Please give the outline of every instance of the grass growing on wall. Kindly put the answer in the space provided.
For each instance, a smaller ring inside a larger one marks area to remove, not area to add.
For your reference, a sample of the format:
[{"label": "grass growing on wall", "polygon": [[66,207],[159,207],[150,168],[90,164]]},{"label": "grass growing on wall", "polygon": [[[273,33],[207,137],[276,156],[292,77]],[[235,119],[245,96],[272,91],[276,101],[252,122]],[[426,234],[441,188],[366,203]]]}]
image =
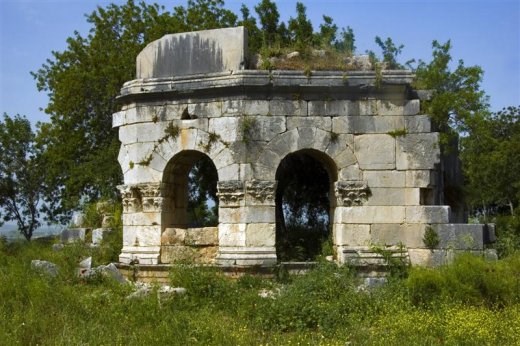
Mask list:
[{"label": "grass growing on wall", "polygon": [[[406,277],[393,280],[386,286],[369,291],[360,290],[358,280],[350,269],[323,262],[305,276],[292,277],[285,283],[249,276],[232,281],[212,268],[195,268],[186,263],[171,270],[171,285],[186,287],[187,294],[168,297],[154,294],[138,299],[127,299],[133,288],[102,279],[87,282],[74,278],[75,263],[88,255],[94,255],[94,265],[102,264],[95,251],[80,244],[70,246],[59,252],[50,251],[50,243],[35,243],[0,244],[0,338],[2,344],[47,345],[95,344],[156,345],[290,345],[345,345],[348,341],[353,345],[406,345],[410,344],[455,345],[517,345],[520,331],[520,253],[496,262],[486,262],[477,257],[462,256],[451,266],[438,269],[411,268]],[[57,278],[50,278],[30,270],[31,259],[49,260],[57,264],[61,270]],[[257,295],[261,291],[267,294],[267,299]]]}]

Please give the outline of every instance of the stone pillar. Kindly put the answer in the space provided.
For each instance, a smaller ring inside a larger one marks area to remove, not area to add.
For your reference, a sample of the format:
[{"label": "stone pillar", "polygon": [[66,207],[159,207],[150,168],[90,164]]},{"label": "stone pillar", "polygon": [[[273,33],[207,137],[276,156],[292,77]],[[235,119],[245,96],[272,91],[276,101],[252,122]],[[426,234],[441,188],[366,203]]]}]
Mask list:
[{"label": "stone pillar", "polygon": [[370,192],[366,182],[362,181],[338,181],[334,184],[335,202],[336,207],[335,209],[332,230],[333,228],[333,245],[336,251],[336,258],[339,263],[346,263],[345,255],[347,251],[353,247],[361,247],[366,246],[370,238],[370,224],[354,224],[346,223],[342,215],[346,208],[353,208],[363,206],[368,199]]},{"label": "stone pillar", "polygon": [[275,233],[275,201],[276,181],[259,181],[253,180],[245,183],[241,181],[223,181],[218,183],[219,209],[219,249],[216,262],[223,266],[270,266],[276,264]]},{"label": "stone pillar", "polygon": [[160,260],[161,238],[161,215],[165,201],[163,189],[161,183],[148,183],[146,184],[122,185],[118,187],[122,195],[123,203],[123,247],[122,252],[119,257],[120,262],[128,264],[132,263],[147,264],[159,264]]}]

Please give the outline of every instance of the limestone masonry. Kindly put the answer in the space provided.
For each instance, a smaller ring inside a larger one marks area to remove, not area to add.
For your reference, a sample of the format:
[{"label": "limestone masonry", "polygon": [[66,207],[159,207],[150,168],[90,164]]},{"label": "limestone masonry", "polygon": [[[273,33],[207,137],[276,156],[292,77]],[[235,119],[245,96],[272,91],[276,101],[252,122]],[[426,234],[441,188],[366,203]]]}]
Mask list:
[{"label": "limestone masonry", "polygon": [[[330,217],[336,261],[340,263],[369,264],[374,260],[374,245],[401,252],[413,264],[443,264],[451,254],[460,250],[484,251],[484,239],[489,233],[485,225],[464,225],[464,213],[457,203],[445,197],[447,171],[451,169],[440,157],[439,134],[433,128],[429,117],[420,110],[420,96],[426,94],[412,90],[413,73],[406,71],[383,71],[381,82],[373,71],[322,72],[247,70],[247,37],[244,27],[168,35],[150,44],[137,56],[137,78],[124,84],[119,99],[123,109],[113,115],[113,127],[118,128],[121,147],[118,159],[124,174],[124,185],[120,186],[124,206],[122,263],[138,263],[142,265],[168,264],[176,260],[189,259],[199,263],[213,263],[224,267],[271,266],[277,263],[275,205],[276,171],[282,159],[291,153],[304,152],[317,159],[330,174]],[[187,174],[195,162],[207,155],[218,171],[219,227],[189,228],[187,222]],[[433,250],[422,241],[426,230],[438,233],[440,242]]]}]

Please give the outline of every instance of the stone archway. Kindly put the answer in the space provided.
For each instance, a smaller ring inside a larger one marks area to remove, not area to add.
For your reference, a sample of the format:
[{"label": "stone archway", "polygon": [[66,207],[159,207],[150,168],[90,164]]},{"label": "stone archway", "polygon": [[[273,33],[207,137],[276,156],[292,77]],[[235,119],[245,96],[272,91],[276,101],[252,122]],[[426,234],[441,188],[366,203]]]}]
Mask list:
[{"label": "stone archway", "polygon": [[204,153],[193,150],[185,150],[172,157],[166,166],[164,172],[162,186],[165,196],[165,201],[162,209],[161,220],[162,229],[161,244],[161,263],[168,263],[186,260],[197,263],[213,263],[218,247],[218,212],[216,218],[211,225],[198,220],[193,203],[194,186],[190,185],[190,174],[194,174],[194,168],[205,169],[200,175],[206,175],[207,193],[214,195],[211,202],[217,206],[207,206],[218,210],[218,200],[216,196],[216,189],[218,178],[217,170],[211,159]]},{"label": "stone archway", "polygon": [[[371,244],[386,246],[405,245],[412,263],[432,263],[452,249],[479,251],[483,249],[484,225],[451,224],[450,206],[436,205],[429,195],[444,199],[443,166],[440,161],[439,134],[433,131],[429,116],[420,113],[421,97],[428,95],[412,89],[413,75],[410,71],[384,71],[379,75],[369,71],[313,71],[312,77],[302,71],[282,71],[244,70],[244,57],[248,56],[246,31],[240,27],[168,35],[148,45],[137,57],[136,79],[125,83],[118,98],[122,111],[113,114],[113,127],[118,128],[121,147],[118,157],[124,176],[124,184],[120,186],[123,205],[123,247],[119,261],[124,264],[157,265],[166,262],[167,245],[172,258],[183,259],[186,254],[196,256],[195,262],[210,258],[223,267],[232,268],[271,266],[276,264],[275,230],[276,226],[275,197],[277,188],[276,171],[284,157],[295,153],[309,155],[326,170],[329,177],[329,221],[332,225],[336,261],[340,263],[370,263],[380,260],[372,253]],[[190,228],[186,207],[187,173],[195,162],[205,154],[211,159],[218,173],[219,225],[217,230],[207,233]],[[212,64],[183,64],[197,55],[207,62],[207,50],[194,48],[190,43],[203,39],[218,48]],[[433,228],[443,240],[435,254],[423,243],[423,233]],[[461,235],[474,240],[471,244],[460,240]]]},{"label": "stone archway", "polygon": [[276,246],[278,261],[304,261],[313,260],[325,250],[323,246],[329,244],[329,249],[332,250],[331,237],[331,227],[335,203],[333,183],[337,180],[337,168],[332,159],[322,152],[311,149],[304,149],[286,155],[281,161],[276,171],[277,188],[276,193]]}]

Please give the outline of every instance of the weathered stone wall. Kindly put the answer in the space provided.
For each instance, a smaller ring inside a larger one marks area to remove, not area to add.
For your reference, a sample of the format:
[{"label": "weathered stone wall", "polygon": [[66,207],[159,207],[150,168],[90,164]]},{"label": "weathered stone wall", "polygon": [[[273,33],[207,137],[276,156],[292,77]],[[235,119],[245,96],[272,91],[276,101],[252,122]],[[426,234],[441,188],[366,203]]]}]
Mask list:
[{"label": "weathered stone wall", "polygon": [[203,228],[166,228],[161,237],[161,263],[169,263],[182,261],[203,264],[212,264],[218,250],[219,241],[218,240],[218,227],[205,227]]},{"label": "weathered stone wall", "polygon": [[[124,174],[124,184],[121,188],[124,206],[124,244],[120,260],[125,263],[138,260],[141,264],[155,264],[190,258],[199,263],[217,263],[224,266],[268,266],[276,263],[275,211],[276,171],[281,161],[289,154],[302,151],[311,154],[323,164],[331,179],[331,222],[337,262],[343,263],[370,251],[372,245],[389,246],[403,245],[412,263],[440,263],[447,250],[483,249],[483,225],[450,224],[450,206],[435,205],[439,193],[440,163],[439,134],[432,131],[430,118],[420,112],[420,100],[410,86],[414,76],[409,71],[385,71],[379,86],[374,72],[314,72],[309,76],[297,71],[230,71],[222,66],[223,71],[204,75],[136,80],[126,83],[121,92],[122,111],[113,114],[113,126],[119,128],[119,138],[122,144],[118,158]],[[218,172],[219,228],[189,229],[186,219],[187,173],[193,164],[205,155],[211,159]],[[422,240],[428,226],[440,235],[439,251],[428,249]],[[155,43],[144,49],[148,57],[155,48]],[[138,63],[144,62],[141,52]]]},{"label": "weathered stone wall", "polygon": [[176,76],[182,76],[243,69],[245,64],[245,52],[247,52],[247,37],[244,27],[231,28],[165,35],[160,39],[152,42],[143,49],[137,57],[136,66],[136,78],[160,78]]}]

